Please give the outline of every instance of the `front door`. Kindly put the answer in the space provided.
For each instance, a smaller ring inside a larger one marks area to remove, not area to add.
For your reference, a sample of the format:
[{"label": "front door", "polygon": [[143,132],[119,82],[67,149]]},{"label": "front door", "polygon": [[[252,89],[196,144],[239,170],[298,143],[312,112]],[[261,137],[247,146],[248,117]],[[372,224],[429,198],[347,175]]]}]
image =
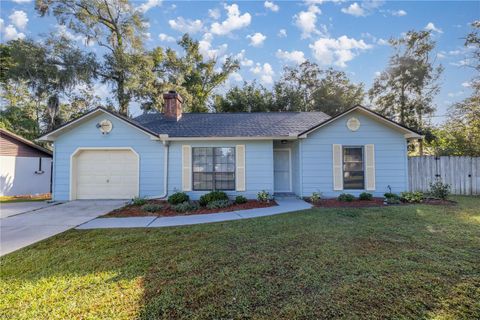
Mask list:
[{"label": "front door", "polygon": [[291,160],[290,149],[282,149],[280,150],[274,150],[274,192],[291,192]]}]

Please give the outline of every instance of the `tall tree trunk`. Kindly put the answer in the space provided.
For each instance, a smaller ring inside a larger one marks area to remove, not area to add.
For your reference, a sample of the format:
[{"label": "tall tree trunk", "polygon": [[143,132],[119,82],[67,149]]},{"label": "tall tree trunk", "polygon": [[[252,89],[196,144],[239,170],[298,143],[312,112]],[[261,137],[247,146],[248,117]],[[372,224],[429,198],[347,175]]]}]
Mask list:
[{"label": "tall tree trunk", "polygon": [[125,92],[125,81],[123,77],[121,75],[117,81],[117,97],[119,105],[119,112],[121,115],[128,116],[129,103],[129,99],[126,93]]}]

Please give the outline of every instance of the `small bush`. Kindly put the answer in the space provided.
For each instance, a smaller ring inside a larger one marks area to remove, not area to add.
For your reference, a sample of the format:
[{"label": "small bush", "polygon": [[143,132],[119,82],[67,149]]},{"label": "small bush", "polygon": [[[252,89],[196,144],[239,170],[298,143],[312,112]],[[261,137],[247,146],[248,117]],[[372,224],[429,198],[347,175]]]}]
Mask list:
[{"label": "small bush", "polygon": [[243,196],[240,195],[236,197],[235,200],[235,204],[243,204],[248,202],[247,198]]},{"label": "small bush", "polygon": [[432,197],[444,200],[448,200],[447,199],[450,194],[450,185],[442,182],[439,178],[434,183],[430,183],[430,190],[429,192]]},{"label": "small bush", "polygon": [[320,200],[321,196],[322,195],[318,192],[313,192],[310,198],[310,199],[312,203],[316,203]]},{"label": "small bush", "polygon": [[134,197],[132,200],[132,204],[138,206],[140,206],[146,204],[147,200],[145,198],[141,197]]},{"label": "small bush", "polygon": [[203,195],[200,197],[199,202],[201,206],[205,206],[211,202],[215,201],[224,200],[229,200],[228,196],[225,192],[221,191],[212,191],[208,193]]},{"label": "small bush", "polygon": [[395,199],[399,200],[400,198],[397,194],[389,192],[387,193],[385,193],[384,196],[386,199]]},{"label": "small bush", "polygon": [[364,192],[359,195],[359,200],[367,201],[368,200],[372,200],[373,196],[371,193]]},{"label": "small bush", "polygon": [[141,209],[148,212],[157,212],[162,210],[163,208],[163,206],[162,205],[153,203],[149,204],[147,203],[142,206]]},{"label": "small bush", "polygon": [[209,203],[208,203],[206,207],[209,209],[214,209],[225,208],[231,206],[231,202],[228,200],[216,200],[218,201],[213,201]]},{"label": "small bush", "polygon": [[176,192],[168,197],[168,203],[172,205],[175,205],[190,201],[189,200],[189,196],[186,193],[182,192]]},{"label": "small bush", "polygon": [[356,199],[355,198],[352,194],[350,194],[343,193],[339,195],[337,199],[340,201],[345,202],[351,202]]},{"label": "small bush", "polygon": [[191,212],[199,209],[199,206],[195,203],[193,203],[186,201],[185,202],[171,206],[173,207],[171,208],[177,212],[182,213]]},{"label": "small bush", "polygon": [[271,200],[271,196],[267,191],[263,190],[257,193],[257,200],[263,202],[267,202]]},{"label": "small bush", "polygon": [[422,192],[416,191],[418,192],[402,192],[400,195],[400,197],[403,202],[412,203],[420,203],[422,202],[424,198],[424,194]]},{"label": "small bush", "polygon": [[400,204],[401,202],[399,198],[397,197],[398,198],[392,197],[388,197],[390,198],[386,198],[385,202],[389,205]]}]

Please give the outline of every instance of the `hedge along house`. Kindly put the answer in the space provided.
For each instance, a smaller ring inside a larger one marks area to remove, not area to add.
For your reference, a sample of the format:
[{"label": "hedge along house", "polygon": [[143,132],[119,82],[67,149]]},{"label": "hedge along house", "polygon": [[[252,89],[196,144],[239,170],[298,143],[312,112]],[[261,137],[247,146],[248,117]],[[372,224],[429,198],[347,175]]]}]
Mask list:
[{"label": "hedge along house", "polygon": [[178,191],[185,191],[194,199],[211,190],[223,190],[230,195],[242,195],[254,199],[258,192],[264,190],[270,193],[291,193],[300,196],[309,196],[314,192],[320,192],[325,197],[334,197],[342,193],[359,194],[366,191],[380,197],[390,187],[393,192],[405,191],[408,187],[407,152],[407,140],[423,138],[420,134],[385,118],[361,106],[356,106],[332,118],[321,112],[220,113],[182,113],[182,97],[173,91],[165,94],[165,113],[147,113],[133,119],[127,118],[102,108],[97,108],[43,136],[38,140],[54,142],[53,198],[57,200],[96,199],[128,199],[136,196],[161,198]]}]

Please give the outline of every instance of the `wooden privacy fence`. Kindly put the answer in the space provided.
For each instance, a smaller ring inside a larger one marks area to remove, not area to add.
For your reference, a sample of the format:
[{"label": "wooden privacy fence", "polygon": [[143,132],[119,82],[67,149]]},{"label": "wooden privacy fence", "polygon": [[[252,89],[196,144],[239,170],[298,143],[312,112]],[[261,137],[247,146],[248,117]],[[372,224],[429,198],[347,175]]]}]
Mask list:
[{"label": "wooden privacy fence", "polygon": [[422,156],[420,157],[409,157],[408,161],[409,183],[409,189],[412,191],[423,191],[425,192],[429,190],[429,184],[439,178],[442,182],[450,185],[452,194],[463,195],[480,195],[480,157],[452,156],[444,156],[440,157],[430,156]]}]

